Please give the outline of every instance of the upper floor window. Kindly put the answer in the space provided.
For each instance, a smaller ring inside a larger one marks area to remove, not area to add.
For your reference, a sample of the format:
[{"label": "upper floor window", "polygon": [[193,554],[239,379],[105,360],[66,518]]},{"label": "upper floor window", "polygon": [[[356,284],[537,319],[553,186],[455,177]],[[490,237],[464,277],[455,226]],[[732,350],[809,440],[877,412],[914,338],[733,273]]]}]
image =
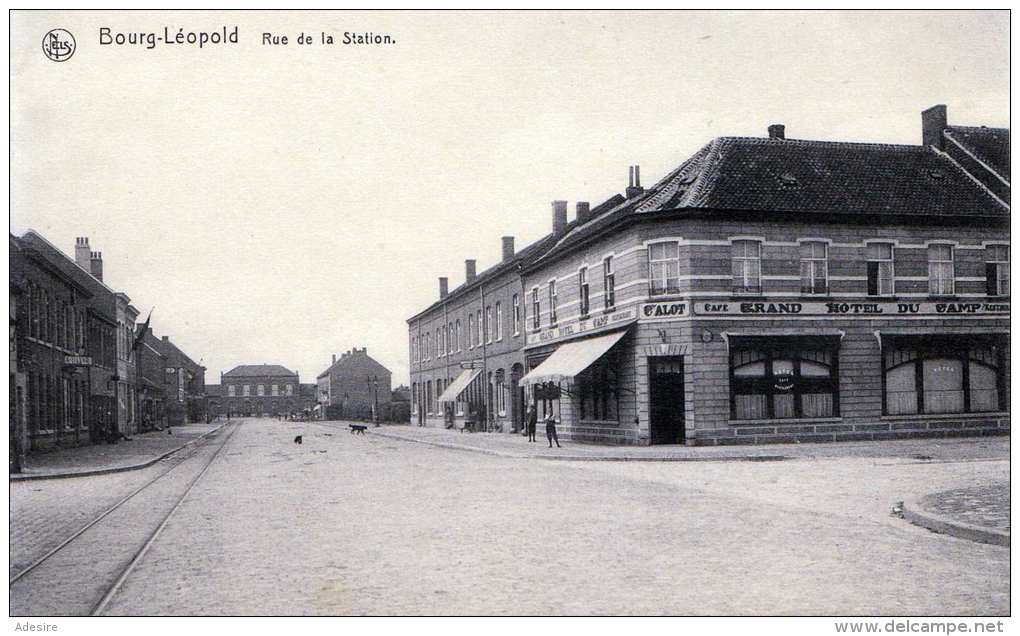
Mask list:
[{"label": "upper floor window", "polygon": [[245,397],[249,397],[251,394],[251,389],[250,385],[246,384],[242,386],[242,395]]},{"label": "upper floor window", "polygon": [[257,395],[260,396],[265,396],[265,385],[261,384],[260,384],[258,385],[257,386]]},{"label": "upper floor window", "polygon": [[988,245],[987,249],[986,272],[986,293],[990,296],[1006,296],[1010,295],[1009,280],[1009,245]]},{"label": "upper floor window", "polygon": [[578,275],[580,310],[580,315],[583,317],[588,316],[590,307],[589,304],[589,286],[587,278],[587,268],[580,268]]},{"label": "upper floor window", "polygon": [[292,396],[293,394],[294,389],[294,385],[288,384],[284,386],[286,390],[285,392],[287,396]]},{"label": "upper floor window", "polygon": [[868,243],[866,246],[868,295],[875,296],[891,295],[895,294],[894,273],[894,246],[890,243]]},{"label": "upper floor window", "polygon": [[494,330],[495,334],[494,336],[496,341],[500,341],[503,337],[502,328],[503,319],[502,318],[502,307],[500,302],[495,303],[495,315]]},{"label": "upper floor window", "polygon": [[473,350],[474,346],[474,336],[475,330],[474,317],[473,313],[468,315],[467,328],[467,334],[468,348]]},{"label": "upper floor window", "polygon": [[449,323],[446,328],[446,337],[447,353],[455,353],[455,335],[453,323]]},{"label": "upper floor window", "polygon": [[732,242],[732,268],[733,292],[739,294],[758,294],[762,293],[761,282],[761,242],[753,240],[737,240]]},{"label": "upper floor window", "polygon": [[271,395],[275,397],[280,395],[279,394],[279,385],[277,384],[272,384],[271,387]]},{"label": "upper floor window", "polygon": [[951,295],[955,293],[954,250],[953,245],[941,244],[933,244],[928,247],[929,293],[936,296]]},{"label": "upper floor window", "polygon": [[457,319],[455,323],[455,332],[456,350],[459,352],[463,350],[461,323],[460,319]]},{"label": "upper floor window", "polygon": [[679,244],[675,242],[662,242],[649,245],[648,257],[649,261],[649,289],[650,295],[679,294]]},{"label": "upper floor window", "polygon": [[493,321],[492,306],[486,306],[485,311],[484,332],[484,336],[487,343],[491,343],[493,338]]},{"label": "upper floor window", "polygon": [[518,294],[513,294],[512,298],[513,326],[513,335],[515,336],[519,335],[520,330],[521,314],[520,299]]},{"label": "upper floor window", "polygon": [[480,346],[484,342],[483,337],[483,313],[482,309],[478,309],[476,316],[476,326],[477,330],[476,337],[476,345]]},{"label": "upper floor window", "polygon": [[555,326],[557,322],[557,299],[556,280],[553,279],[549,281],[548,293],[549,299],[549,305],[550,325]]},{"label": "upper floor window", "polygon": [[827,244],[820,241],[811,241],[800,243],[800,266],[801,288],[802,294],[828,294],[827,279]]},{"label": "upper floor window", "polygon": [[540,329],[540,308],[539,289],[536,287],[532,289],[532,313],[533,329]]},{"label": "upper floor window", "polygon": [[227,385],[228,397],[235,397],[236,395],[236,389],[235,385]]},{"label": "upper floor window", "polygon": [[604,295],[604,305],[605,309],[612,309],[615,305],[615,273],[613,269],[613,256],[608,256],[603,261]]}]

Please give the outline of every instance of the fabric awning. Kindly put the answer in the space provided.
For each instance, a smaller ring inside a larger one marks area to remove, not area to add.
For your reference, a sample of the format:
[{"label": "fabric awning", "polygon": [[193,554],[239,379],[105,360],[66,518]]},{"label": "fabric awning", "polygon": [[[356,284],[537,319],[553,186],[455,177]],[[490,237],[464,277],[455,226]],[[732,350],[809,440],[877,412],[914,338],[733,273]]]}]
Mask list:
[{"label": "fabric awning", "polygon": [[543,362],[524,376],[521,380],[521,384],[538,384],[548,382],[556,382],[573,378],[590,366],[613,347],[628,332],[624,330],[615,333],[567,343],[562,345]]},{"label": "fabric awning", "polygon": [[467,369],[462,372],[445,390],[438,398],[438,402],[456,402],[460,396],[481,373],[481,369]]}]

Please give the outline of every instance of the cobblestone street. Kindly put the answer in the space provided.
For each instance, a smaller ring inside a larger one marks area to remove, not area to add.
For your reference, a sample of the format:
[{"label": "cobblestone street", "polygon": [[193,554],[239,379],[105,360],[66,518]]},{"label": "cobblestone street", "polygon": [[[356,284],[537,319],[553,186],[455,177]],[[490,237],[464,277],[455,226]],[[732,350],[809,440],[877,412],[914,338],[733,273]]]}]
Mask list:
[{"label": "cobblestone street", "polygon": [[[105,613],[135,615],[310,614],[1007,614],[1009,610],[1009,549],[935,534],[890,515],[894,502],[932,492],[991,484],[1008,478],[1008,459],[918,461],[883,453],[846,457],[805,457],[777,462],[550,462],[466,452],[371,435],[351,436],[341,423],[296,423],[262,419],[243,422],[107,607]],[[26,563],[58,535],[81,525],[41,512],[58,499],[87,517],[123,491],[138,486],[146,471],[64,480],[12,483],[12,563]],[[923,443],[916,443],[909,452],[923,452]],[[1008,438],[991,442],[1008,448]]]}]

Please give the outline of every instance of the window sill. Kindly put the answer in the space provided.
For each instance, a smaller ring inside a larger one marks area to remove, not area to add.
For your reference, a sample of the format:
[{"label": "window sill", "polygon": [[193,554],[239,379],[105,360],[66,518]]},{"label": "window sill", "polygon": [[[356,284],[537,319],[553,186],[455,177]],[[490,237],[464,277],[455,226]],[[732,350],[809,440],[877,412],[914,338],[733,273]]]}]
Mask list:
[{"label": "window sill", "polygon": [[884,421],[909,421],[919,419],[929,419],[941,420],[965,418],[1010,417],[1009,411],[990,411],[988,412],[937,413],[927,414],[920,413],[915,414],[882,415],[880,419]]},{"label": "window sill", "polygon": [[777,425],[790,424],[796,425],[801,424],[838,423],[843,421],[843,417],[823,417],[821,418],[779,418],[769,419],[737,420],[731,419],[729,423],[732,426],[755,426],[768,425],[773,426]]},{"label": "window sill", "polygon": [[616,309],[615,303],[614,305],[604,308],[602,311],[603,314],[608,314],[613,313]]}]

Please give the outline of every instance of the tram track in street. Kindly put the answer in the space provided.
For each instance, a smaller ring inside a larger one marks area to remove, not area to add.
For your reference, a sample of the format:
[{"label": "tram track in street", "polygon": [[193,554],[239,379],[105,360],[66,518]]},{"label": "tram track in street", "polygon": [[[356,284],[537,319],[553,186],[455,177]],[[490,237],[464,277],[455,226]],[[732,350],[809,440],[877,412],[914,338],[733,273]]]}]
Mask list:
[{"label": "tram track in street", "polygon": [[[196,445],[192,451],[115,503],[12,577],[9,583],[11,615],[101,615],[195,487],[199,483],[241,426],[238,422],[209,436],[206,443]],[[109,551],[109,546],[124,547],[125,537],[141,536],[139,541],[130,543],[130,549]],[[68,572],[77,572],[77,579],[66,577]],[[220,444],[208,444],[219,438]],[[80,595],[85,598],[67,598]]]}]

